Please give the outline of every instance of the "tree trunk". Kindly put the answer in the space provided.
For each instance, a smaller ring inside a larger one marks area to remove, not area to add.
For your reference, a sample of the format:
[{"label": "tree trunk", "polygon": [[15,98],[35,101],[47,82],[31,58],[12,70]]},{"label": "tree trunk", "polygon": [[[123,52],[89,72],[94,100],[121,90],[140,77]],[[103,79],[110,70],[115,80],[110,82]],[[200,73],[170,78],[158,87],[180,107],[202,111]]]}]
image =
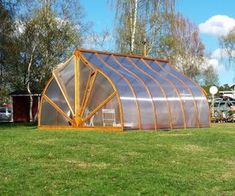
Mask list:
[{"label": "tree trunk", "polygon": [[36,48],[36,46],[34,46],[32,50],[31,57],[30,55],[30,60],[28,65],[27,74],[27,90],[29,94],[30,99],[30,103],[29,112],[30,122],[33,122],[33,110],[32,112],[33,108],[33,97],[30,87],[30,81],[31,73],[31,69],[33,58],[34,52]]},{"label": "tree trunk", "polygon": [[[135,0],[134,3],[134,7],[133,20],[133,24],[131,24],[131,29],[132,27],[131,32],[131,46],[130,50],[131,48],[131,53],[133,53],[134,49],[135,36],[136,30],[137,15],[138,7],[138,0]],[[132,13],[131,16],[132,18]]]}]

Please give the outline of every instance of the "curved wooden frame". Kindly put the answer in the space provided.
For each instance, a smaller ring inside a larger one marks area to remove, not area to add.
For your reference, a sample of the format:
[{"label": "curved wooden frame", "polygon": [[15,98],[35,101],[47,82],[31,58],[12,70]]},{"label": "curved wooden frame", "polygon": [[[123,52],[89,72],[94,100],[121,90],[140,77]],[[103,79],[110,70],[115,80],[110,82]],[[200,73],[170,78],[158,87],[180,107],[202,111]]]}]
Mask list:
[{"label": "curved wooden frame", "polygon": [[53,106],[54,109],[58,111],[56,112],[58,112],[63,116],[71,123],[73,122],[71,118],[67,116],[67,114],[55,103],[47,96],[44,94],[43,97],[45,100],[46,101],[52,106]]},{"label": "curved wooden frame", "polygon": [[[125,80],[125,81],[129,87],[135,98],[135,102],[137,107],[138,115],[138,121],[139,129],[141,129],[141,115],[139,111],[139,103],[137,101],[137,97],[135,92],[129,80],[122,74],[118,71],[116,70],[107,63],[96,53],[95,52],[96,57],[107,67],[112,70],[124,80]],[[120,97],[119,95],[119,100],[121,104],[121,102]],[[123,113],[123,107],[122,109],[122,115]],[[124,120],[123,118],[123,122],[124,124]],[[118,90],[117,91],[118,93]],[[124,128],[124,125],[123,126]]]},{"label": "curved wooden frame", "polygon": [[[204,89],[200,86],[194,81],[190,78],[188,76],[187,79],[191,81],[199,90],[203,95],[204,93],[205,98],[207,95],[207,94]],[[208,123],[210,127],[211,124],[211,119],[210,112],[209,113],[208,111],[208,117],[209,122]],[[178,70],[173,66],[171,65],[173,64],[168,64],[169,66],[177,72],[178,72]],[[208,110],[209,111],[210,111],[210,109],[208,102],[207,101],[207,106]],[[181,74],[184,78],[185,76],[181,73],[179,71],[179,74]],[[198,112],[199,113],[199,117],[198,117],[200,120],[200,113]]]},{"label": "curved wooden frame", "polygon": [[[87,82],[86,88],[84,93],[84,97],[86,97],[82,104],[78,99],[79,93],[76,93],[76,91],[79,91],[78,86],[79,86],[79,82],[78,80],[79,74],[76,74],[76,72],[79,72],[79,64],[80,59],[84,58],[80,53],[80,52],[76,50],[73,56],[63,64],[62,63],[58,69],[53,71],[53,75],[47,83],[42,93],[42,96],[39,108],[39,120],[38,125],[40,128],[44,128],[49,129],[55,127],[64,129],[64,128],[68,129],[72,128],[73,129],[83,129],[90,130],[94,129],[98,129],[102,128],[98,126],[94,127],[80,126],[77,125],[81,125],[87,121],[98,111],[106,104],[115,96],[117,96],[117,91],[116,87],[111,79],[103,72],[97,68],[94,72],[95,76],[91,79],[91,75],[92,73],[90,71],[89,79]],[[86,117],[82,118],[81,114],[83,114],[84,110],[84,109],[87,105],[89,98],[90,93],[93,88],[94,82],[98,73],[99,73],[108,80],[113,88],[113,92],[101,103]],[[67,95],[65,87],[63,87],[63,83],[59,78],[57,74],[60,70],[62,70],[73,57],[74,57],[74,69],[75,75],[74,73],[75,81],[74,79],[75,85],[75,112],[73,111],[69,101],[68,95]],[[48,102],[54,109],[68,120],[68,122],[73,126],[58,126],[42,125],[41,122],[41,116],[42,106],[44,102],[44,100]],[[50,84],[53,79],[55,80],[58,86],[61,91],[64,98],[65,99],[68,106],[76,120],[77,117],[81,118],[81,124],[77,124],[77,122],[72,119],[60,109],[60,107],[56,104],[48,97],[45,94]],[[118,101],[119,110],[120,114],[121,127],[113,127],[112,126],[113,130],[123,131],[123,120],[122,105],[120,105],[120,101]],[[85,64],[91,71],[92,67],[88,62],[85,62]],[[88,83],[90,83],[90,88],[90,92],[88,88]],[[109,130],[112,128],[110,127],[106,127],[104,128]],[[117,100],[119,99],[118,97]]]},{"label": "curved wooden frame", "polygon": [[155,61],[164,71],[168,73],[183,85],[191,94],[193,98],[194,109],[197,117],[196,120],[197,125],[198,129],[200,127],[199,118],[198,106],[197,105],[194,94],[192,91],[185,83],[181,78],[179,78],[169,71],[164,68],[159,62]]},{"label": "curved wooden frame", "polygon": [[43,100],[43,96],[45,93],[45,92],[47,89],[49,85],[53,79],[53,76],[51,77],[50,78],[46,83],[46,85],[42,92],[42,94],[38,108],[38,125],[40,128],[41,124],[41,112]]},{"label": "curved wooden frame", "polygon": [[[124,118],[123,107],[119,92],[113,80],[103,71],[91,63],[89,61],[81,52],[87,52],[96,56],[102,64],[112,71],[124,80],[132,93],[138,114],[137,115],[139,129],[142,129],[142,124],[140,108],[140,104],[138,100],[136,92],[128,78],[117,69],[117,71],[113,66],[108,64],[100,55],[101,54],[107,55],[119,66],[142,84],[151,101],[154,118],[154,129],[156,130],[158,127],[157,117],[158,113],[157,106],[153,99],[153,95],[145,80],[143,79],[137,74],[126,68],[117,57],[125,57],[132,67],[133,66],[150,79],[156,84],[164,97],[165,97],[169,115],[168,122],[171,129],[178,127],[173,127],[172,114],[168,98],[158,79],[146,72],[143,67],[139,67],[131,58],[137,58],[149,69],[156,74],[168,84],[176,94],[178,96],[183,118],[183,124],[185,129],[187,127],[185,110],[186,110],[185,104],[182,100],[182,98],[178,88],[170,79],[166,78],[160,73],[150,64],[145,60],[150,60],[157,64],[165,73],[172,77],[182,85],[191,95],[193,99],[194,110],[196,114],[196,126],[201,128],[200,121],[200,115],[197,102],[196,102],[194,93],[189,87],[186,82],[179,78],[172,72],[165,69],[160,62],[164,62],[177,71],[167,60],[138,56],[140,55],[118,54],[116,53],[102,52],[94,50],[76,49],[73,55],[64,63],[58,65],[57,69],[53,70],[53,75],[48,81],[42,93],[41,100],[38,109],[39,109],[38,118],[38,126],[43,129],[55,129],[88,130],[98,130],[100,129],[110,131],[112,130],[117,131],[124,131]],[[120,127],[101,127],[103,126],[87,127],[85,124],[89,119],[105,105],[111,101],[116,96],[120,117]],[[111,85],[113,89],[112,93],[96,106],[91,113],[86,116],[83,116],[89,100],[98,73],[99,74],[106,78]],[[42,106],[45,101],[49,104],[68,121],[68,126],[41,125]],[[58,73],[65,68],[73,58],[74,64],[74,83],[75,97],[74,99],[75,103],[73,108],[70,98],[63,82]],[[72,117],[67,114],[55,103],[46,95],[46,91],[54,78],[59,88],[72,115]],[[80,88],[79,84],[80,72],[80,65],[81,61],[89,70],[89,76],[84,91],[84,95],[80,99]],[[201,87],[189,78],[188,78],[199,90],[204,95]],[[210,126],[210,113],[208,117]],[[181,77],[185,77],[183,73]],[[207,103],[208,111],[209,107]]]},{"label": "curved wooden frame", "polygon": [[[172,81],[167,80],[158,72],[154,69],[146,62],[142,59],[140,60],[150,69],[160,77],[161,79],[166,80],[166,82],[172,86],[174,90],[175,90],[175,89],[172,83],[170,82]],[[169,118],[171,121],[171,127],[173,130],[174,126],[173,128],[172,112],[171,110],[172,110],[170,106],[169,101],[168,102],[168,104],[170,112],[170,116],[169,117],[171,118]],[[182,103],[180,102],[181,104],[181,108],[183,114],[183,112]],[[166,94],[165,92],[165,94],[167,98],[167,99],[169,98]],[[178,94],[177,92],[176,90],[176,94]],[[163,90],[164,92],[166,91],[164,90]],[[184,122],[185,124],[185,121]]]},{"label": "curved wooden frame", "polygon": [[[115,91],[117,95],[118,105],[119,103],[120,114],[121,116],[120,117],[122,129],[124,129],[124,125],[123,112],[123,108],[120,98],[118,90],[114,84],[114,83],[104,72],[97,68],[95,69],[104,76],[110,83]],[[80,53],[81,52],[77,50],[78,53],[80,57],[83,61],[86,64],[90,66],[95,67],[95,66],[91,64],[91,63],[87,61],[85,57]],[[86,96],[88,100],[88,98],[90,96]]]},{"label": "curved wooden frame", "polygon": [[131,58],[128,57],[128,60],[133,63],[134,66],[141,72],[147,76],[153,80],[151,81],[155,81],[153,82],[158,86],[161,91],[163,95],[166,99],[166,100],[167,107],[169,116],[168,120],[169,126],[172,130],[172,128],[171,113],[168,99],[167,98],[165,91],[164,91],[159,82],[160,81],[158,81],[153,77],[138,66],[133,62]]},{"label": "curved wooden frame", "polygon": [[[180,102],[182,112],[183,116],[184,128],[186,128],[186,121],[185,108],[184,110],[185,106],[183,106],[183,103],[182,98],[178,90],[172,81],[171,81],[167,78],[163,77],[161,73],[160,73],[156,70],[150,65],[149,65],[153,70],[165,80],[170,84],[178,96],[180,100],[179,102]],[[156,63],[155,60],[154,62]],[[146,64],[148,64],[147,62]]]},{"label": "curved wooden frame", "polygon": [[[129,73],[136,79],[141,82],[144,88],[146,89],[147,93],[151,99],[152,106],[154,117],[154,128],[156,131],[157,127],[157,120],[156,111],[155,104],[153,102],[153,97],[149,89],[143,80],[137,75],[126,68],[118,61],[116,57],[112,56],[115,62],[121,67]],[[139,109],[139,113],[141,113],[140,111],[140,107]],[[137,100],[138,102],[138,99]]]}]

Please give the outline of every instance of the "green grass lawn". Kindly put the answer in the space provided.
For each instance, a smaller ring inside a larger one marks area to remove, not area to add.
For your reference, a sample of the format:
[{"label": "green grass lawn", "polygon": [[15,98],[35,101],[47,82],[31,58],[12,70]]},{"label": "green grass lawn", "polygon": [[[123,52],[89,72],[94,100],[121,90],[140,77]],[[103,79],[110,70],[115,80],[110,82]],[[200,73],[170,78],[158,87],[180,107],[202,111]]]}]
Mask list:
[{"label": "green grass lawn", "polygon": [[144,194],[157,195],[231,195],[235,195],[235,124],[214,124],[212,128],[151,132],[127,132],[121,133],[61,131],[44,131],[38,130],[35,126],[17,125],[8,125],[0,125],[0,195],[53,195],[57,194],[64,195],[132,195]]}]

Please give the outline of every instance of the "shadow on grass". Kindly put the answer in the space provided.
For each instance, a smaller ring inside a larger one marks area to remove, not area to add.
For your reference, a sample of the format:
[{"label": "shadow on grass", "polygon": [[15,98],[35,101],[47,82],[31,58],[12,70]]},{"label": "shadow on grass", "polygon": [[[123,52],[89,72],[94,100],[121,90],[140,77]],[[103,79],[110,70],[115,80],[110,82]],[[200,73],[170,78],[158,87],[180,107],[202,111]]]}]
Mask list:
[{"label": "shadow on grass", "polygon": [[10,127],[8,128],[21,127],[29,127],[33,128],[37,126],[37,123],[36,122],[30,123],[20,123],[6,122],[0,122],[0,129],[3,128]]}]

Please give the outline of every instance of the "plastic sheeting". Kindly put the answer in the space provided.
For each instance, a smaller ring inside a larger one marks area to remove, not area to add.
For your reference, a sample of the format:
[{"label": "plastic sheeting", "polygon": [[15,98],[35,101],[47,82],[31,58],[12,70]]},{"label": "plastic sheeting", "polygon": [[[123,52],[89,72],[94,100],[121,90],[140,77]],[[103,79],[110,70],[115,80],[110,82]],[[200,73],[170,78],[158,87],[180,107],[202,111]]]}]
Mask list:
[{"label": "plastic sheeting", "polygon": [[[68,62],[54,71],[54,76],[44,91],[45,99],[41,104],[41,125],[60,125],[84,127],[120,127],[123,129],[145,129],[143,130],[200,127],[208,127],[210,123],[208,103],[204,94],[198,85],[171,66],[166,61],[135,56],[114,54],[105,52],[91,51],[80,49],[77,57],[75,54]],[[78,114],[75,110],[75,104],[76,94],[75,90],[79,91],[79,104],[81,109]],[[78,84],[75,84],[75,70],[79,70]],[[79,118],[82,123],[72,124],[67,120],[70,119],[75,122]],[[79,69],[75,69],[76,64],[79,64]],[[45,117],[50,114],[49,118]]]}]

